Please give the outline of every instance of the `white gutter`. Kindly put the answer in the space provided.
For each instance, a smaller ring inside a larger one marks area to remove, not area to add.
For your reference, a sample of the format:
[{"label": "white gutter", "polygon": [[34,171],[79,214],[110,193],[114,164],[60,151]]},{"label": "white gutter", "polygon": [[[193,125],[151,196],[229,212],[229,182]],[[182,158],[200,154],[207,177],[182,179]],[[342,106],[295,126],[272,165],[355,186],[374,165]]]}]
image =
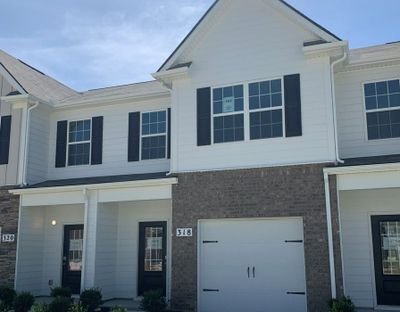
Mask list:
[{"label": "white gutter", "polygon": [[88,211],[89,197],[87,192],[87,188],[84,187],[82,190],[84,199],[84,227],[83,242],[82,263],[81,287],[82,292],[85,288],[85,281],[86,261],[86,255],[87,241],[87,237]]},{"label": "white gutter", "polygon": [[334,300],[337,297],[336,288],[336,277],[334,257],[333,235],[332,224],[331,201],[330,191],[329,178],[329,174],[324,171],[325,198],[326,204],[326,211],[327,225],[328,239],[329,261],[330,272],[331,290],[331,295]]},{"label": "white gutter", "polygon": [[68,186],[41,187],[35,188],[27,188],[15,189],[9,190],[9,193],[17,195],[32,194],[47,194],[51,193],[64,192],[81,191],[84,189],[90,190],[113,189],[125,188],[154,186],[163,185],[170,185],[178,183],[178,179],[170,177],[171,178],[164,178],[147,180],[143,180],[120,182],[103,183],[93,184],[88,184]]},{"label": "white gutter", "polygon": [[29,132],[31,115],[31,111],[37,107],[38,107],[40,102],[36,100],[35,104],[27,109],[26,123],[25,130],[25,137],[24,142],[23,157],[22,178],[22,184],[24,187],[27,183],[27,168],[28,162],[29,142]]},{"label": "white gutter", "polygon": [[335,65],[339,64],[347,59],[348,54],[345,50],[343,57],[331,63],[331,87],[332,107],[334,127],[335,152],[336,157],[336,161],[339,163],[343,163],[345,162],[341,159],[340,159],[338,143],[338,135],[337,130],[338,126],[337,124],[336,99],[334,73],[334,69]]}]

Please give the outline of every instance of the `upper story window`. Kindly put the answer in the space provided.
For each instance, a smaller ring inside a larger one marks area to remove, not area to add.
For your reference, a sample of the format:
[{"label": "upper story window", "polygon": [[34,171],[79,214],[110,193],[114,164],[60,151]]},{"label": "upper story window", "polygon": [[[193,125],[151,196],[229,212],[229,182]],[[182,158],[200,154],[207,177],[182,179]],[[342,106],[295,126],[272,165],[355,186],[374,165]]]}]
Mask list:
[{"label": "upper story window", "polygon": [[251,83],[249,85],[249,99],[250,121],[250,140],[277,137],[283,137],[283,108],[282,85],[282,80],[280,79]]},{"label": "upper story window", "polygon": [[141,150],[141,159],[144,160],[155,159],[159,159],[166,158],[167,136],[167,125],[166,112],[164,109],[163,111],[151,112],[146,112],[142,113]]},{"label": "upper story window", "polygon": [[81,165],[85,165],[90,163],[91,139],[91,120],[89,119],[87,120],[73,121],[69,122],[68,139],[68,165],[71,166]]},{"label": "upper story window", "polygon": [[393,138],[400,137],[400,79],[395,80],[385,81],[364,84],[364,91],[366,114],[367,121],[368,139],[371,140]]},{"label": "upper story window", "polygon": [[236,86],[231,86],[213,89],[213,111],[214,143],[218,143],[238,141],[244,141],[244,98],[243,85],[238,85]]}]

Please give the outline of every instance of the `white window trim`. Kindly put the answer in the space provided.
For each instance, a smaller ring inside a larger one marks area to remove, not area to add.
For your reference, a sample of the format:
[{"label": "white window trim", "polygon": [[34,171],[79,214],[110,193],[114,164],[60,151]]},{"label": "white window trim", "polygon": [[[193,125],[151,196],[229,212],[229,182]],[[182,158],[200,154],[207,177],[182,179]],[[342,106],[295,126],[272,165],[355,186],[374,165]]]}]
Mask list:
[{"label": "white window trim", "polygon": [[[75,167],[90,166],[91,164],[91,160],[92,134],[92,119],[90,118],[86,118],[84,119],[72,120],[68,120],[67,135],[67,140],[66,159],[66,166],[69,167]],[[70,145],[85,144],[85,143],[89,143],[89,162],[86,164],[73,165],[69,165],[69,151]],[[71,142],[69,141],[70,131],[70,123],[75,122],[84,121],[82,122],[86,121],[89,120],[90,122],[90,136],[89,140],[82,141],[76,142]]]},{"label": "white window trim", "polygon": [[[229,144],[237,144],[243,142],[256,142],[262,140],[277,140],[286,138],[286,124],[285,107],[284,76],[280,76],[276,77],[268,78],[263,78],[241,82],[218,85],[211,88],[211,139],[212,145]],[[269,138],[250,139],[250,113],[255,112],[268,111],[273,110],[277,110],[282,108],[282,125],[283,129],[282,136]],[[249,103],[249,85],[253,83],[276,80],[280,78],[281,84],[282,102],[281,106],[272,107],[268,108],[262,108],[254,109],[250,110]],[[240,114],[244,114],[244,140],[238,141],[223,142],[215,143],[214,138],[214,117],[221,117],[234,115],[238,115]],[[214,90],[220,88],[237,86],[242,84],[243,88],[243,98],[244,102],[242,111],[238,111],[227,113],[214,114]]]},{"label": "white window trim", "polygon": [[[232,144],[242,142],[246,140],[246,130],[245,123],[246,125],[245,112],[245,96],[246,98],[245,89],[245,84],[243,83],[231,83],[233,84],[228,84],[221,86],[216,86],[211,88],[211,134],[212,144],[216,144],[215,145],[231,143]],[[216,143],[215,141],[214,134],[214,117],[223,117],[236,115],[240,115],[243,114],[244,116],[244,140],[238,141],[220,142]],[[226,87],[234,87],[236,86],[243,86],[243,110],[239,111],[236,111],[225,113],[214,114],[214,90]]]},{"label": "white window trim", "polygon": [[251,140],[250,137],[250,132],[249,135],[249,140],[252,141],[265,140],[274,139],[285,138],[286,136],[285,104],[284,83],[284,77],[282,76],[283,77],[268,79],[260,80],[249,82],[248,85],[247,90],[251,83],[269,81],[277,80],[279,79],[281,83],[282,106],[277,106],[264,108],[250,109],[249,104],[249,96],[247,96],[248,105],[249,113],[249,132],[251,127],[250,122],[250,114],[254,112],[272,111],[281,109],[282,111],[282,136],[277,137],[265,138],[260,138]]},{"label": "white window trim", "polygon": [[[150,162],[153,161],[163,160],[167,159],[168,155],[167,156],[168,148],[168,125],[169,127],[168,120],[168,109],[157,109],[159,110],[145,111],[141,112],[140,115],[140,139],[139,148],[140,158],[139,156],[140,161]],[[142,138],[161,136],[165,135],[166,139],[165,150],[165,157],[161,158],[151,159],[143,159],[142,154]],[[162,112],[164,111],[166,114],[166,126],[165,133],[149,134],[144,134],[142,133],[143,119],[143,115],[147,113]]]},{"label": "white window trim", "polygon": [[382,138],[373,139],[369,139],[368,134],[368,127],[367,114],[370,113],[383,112],[387,111],[400,110],[400,106],[395,107],[381,108],[374,109],[368,110],[366,108],[366,104],[365,85],[368,84],[374,83],[385,82],[393,80],[400,80],[399,76],[398,77],[391,78],[376,80],[370,80],[362,82],[361,85],[362,103],[363,107],[362,108],[364,116],[364,140],[368,143],[376,144],[377,142],[394,141],[399,141],[400,137]]}]

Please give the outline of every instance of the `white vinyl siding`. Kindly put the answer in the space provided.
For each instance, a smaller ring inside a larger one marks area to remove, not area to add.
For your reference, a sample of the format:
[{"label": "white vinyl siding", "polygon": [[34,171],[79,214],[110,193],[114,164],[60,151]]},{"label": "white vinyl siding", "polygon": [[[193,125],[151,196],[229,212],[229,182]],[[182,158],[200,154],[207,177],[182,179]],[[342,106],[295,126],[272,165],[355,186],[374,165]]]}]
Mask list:
[{"label": "white vinyl siding", "polygon": [[393,188],[391,189],[376,189],[345,191],[340,191],[339,196],[340,216],[343,259],[343,270],[345,295],[351,297],[357,307],[361,307],[370,308],[374,307],[375,301],[374,263],[372,249],[371,222],[370,216],[374,215],[395,214],[400,214],[399,204],[400,200],[400,190]]},{"label": "white vinyl siding", "polygon": [[394,66],[377,67],[368,69],[357,70],[346,72],[335,73],[337,114],[338,126],[339,151],[342,158],[362,157],[395,154],[400,154],[400,138],[393,138],[373,140],[368,140],[368,136],[365,105],[364,100],[364,92],[363,88],[365,83],[390,80],[399,79],[400,65]]},{"label": "white vinyl siding", "polygon": [[[176,63],[193,62],[188,78],[174,81],[172,93],[173,104],[172,115],[172,131],[173,135],[172,146],[172,172],[178,172],[234,168],[322,162],[330,162],[335,160],[329,58],[306,59],[302,50],[303,42],[318,39],[313,35],[293,23],[262,1],[254,1],[251,6],[245,1],[232,1],[227,4],[223,11],[218,12],[216,20],[180,58]],[[300,72],[303,136],[287,138],[280,137],[263,140],[250,140],[248,113],[244,115],[245,141],[197,147],[196,112],[196,90],[203,87],[233,86],[248,82],[262,81]]]},{"label": "white vinyl siding", "polygon": [[[0,100],[0,117],[2,116],[11,115],[11,129],[10,138],[9,157],[8,164],[0,165],[0,186],[9,185],[16,185],[18,181],[18,164],[19,160],[20,138],[21,127],[22,113],[22,109],[12,109],[10,104],[4,102]],[[16,91],[9,82],[0,75],[0,96],[6,96],[9,92]]]},{"label": "white vinyl siding", "polygon": [[[44,180],[64,179],[93,176],[102,176],[145,173],[150,172],[169,172],[169,159],[157,159],[145,161],[133,162],[128,162],[128,118],[129,112],[136,111],[149,111],[166,110],[170,105],[170,98],[165,96],[154,99],[130,102],[128,99],[111,105],[101,105],[84,108],[74,108],[57,111],[51,113],[47,126],[45,122],[42,126],[42,131],[45,132],[47,127],[50,129],[49,139],[47,148],[48,152],[48,162],[36,163],[32,162],[29,168],[32,172],[37,172],[37,177],[42,176]],[[92,118],[94,116],[104,116],[103,133],[103,161],[101,165],[93,166],[68,166],[64,168],[55,168],[55,149],[57,120],[79,120]],[[48,173],[43,176],[44,172]]]}]

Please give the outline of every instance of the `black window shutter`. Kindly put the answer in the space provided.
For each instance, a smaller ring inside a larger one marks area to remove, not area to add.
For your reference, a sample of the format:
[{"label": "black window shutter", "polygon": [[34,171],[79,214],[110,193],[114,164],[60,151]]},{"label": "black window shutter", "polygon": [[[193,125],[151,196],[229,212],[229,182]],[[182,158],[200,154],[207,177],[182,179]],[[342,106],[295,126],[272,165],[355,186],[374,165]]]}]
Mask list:
[{"label": "black window shutter", "polygon": [[167,135],[167,158],[170,159],[171,157],[171,108],[168,108],[167,113],[167,120],[168,124]]},{"label": "black window shutter", "polygon": [[197,89],[197,145],[200,146],[211,145],[211,87],[205,88]]},{"label": "black window shutter", "polygon": [[68,123],[65,119],[65,121],[58,121],[57,125],[57,129],[56,150],[56,154],[55,167],[58,168],[65,167],[66,165],[66,160],[67,138],[67,131]]},{"label": "black window shutter", "polygon": [[284,86],[285,108],[286,136],[287,137],[293,137],[302,135],[302,123],[301,102],[300,79],[300,74],[292,74],[284,77]]},{"label": "black window shutter", "polygon": [[92,120],[92,127],[91,158],[91,164],[94,165],[102,164],[103,139],[103,116],[98,116],[100,117],[93,117]]},{"label": "black window shutter", "polygon": [[11,117],[12,116],[8,115],[7,116],[3,116],[1,117],[0,138],[0,163],[1,165],[6,164],[8,164],[9,156],[10,139],[11,125]]},{"label": "black window shutter", "polygon": [[129,117],[128,148],[128,161],[139,161],[140,159],[139,155],[140,147],[140,112],[131,112],[133,113],[129,113]]}]

